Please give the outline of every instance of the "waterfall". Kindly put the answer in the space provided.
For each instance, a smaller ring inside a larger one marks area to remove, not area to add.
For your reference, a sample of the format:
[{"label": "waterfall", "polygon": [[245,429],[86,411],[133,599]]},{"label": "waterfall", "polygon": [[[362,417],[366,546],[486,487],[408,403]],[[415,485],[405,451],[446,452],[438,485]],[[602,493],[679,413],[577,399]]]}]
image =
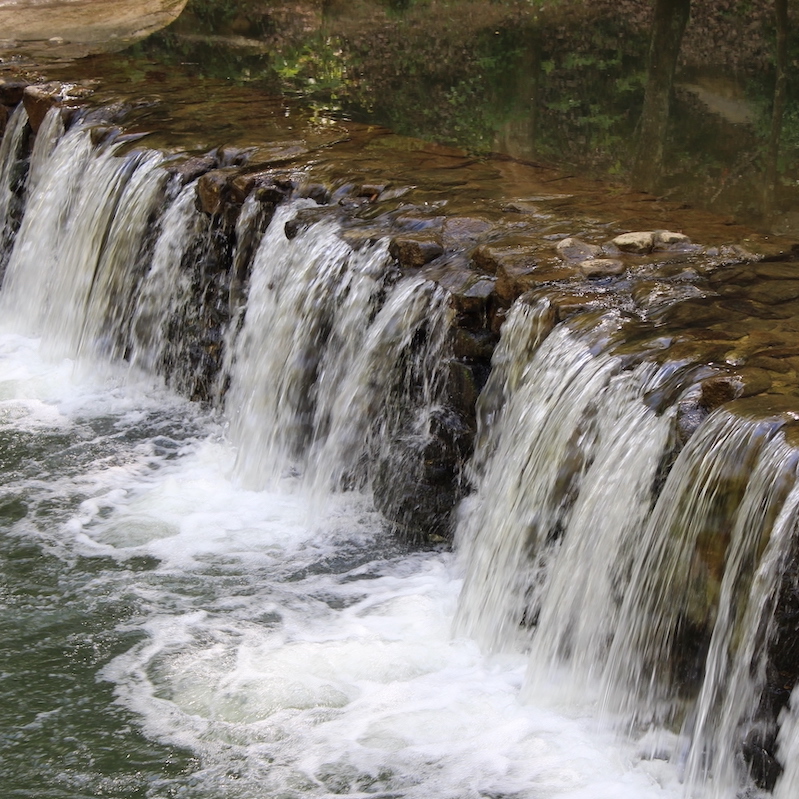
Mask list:
[{"label": "waterfall", "polygon": [[[198,179],[183,177],[171,158],[155,151],[122,149],[85,121],[65,126],[59,112],[49,112],[32,144],[23,108],[13,113],[0,149],[0,267],[6,262],[0,305],[4,327],[39,338],[49,358],[124,365],[127,380],[142,373],[212,405],[224,422],[233,497],[287,495],[318,508],[336,494],[376,508],[401,530],[407,515],[444,508],[428,528],[444,529],[455,496],[467,482],[473,490],[457,507],[456,556],[464,580],[452,622],[457,639],[474,638],[487,654],[514,653],[526,671],[518,695],[530,705],[589,707],[633,739],[669,730],[675,743],[669,754],[689,796],[724,799],[748,788],[755,750],[774,749],[784,770],[774,797],[785,799],[796,790],[799,747],[799,688],[779,721],[768,697],[772,649],[782,634],[779,605],[795,566],[799,500],[796,417],[787,401],[740,399],[707,413],[687,442],[676,433],[679,404],[696,396],[696,364],[670,361],[666,350],[651,358],[621,346],[637,321],[618,311],[582,313],[558,324],[556,308],[541,296],[522,295],[508,311],[477,405],[473,455],[461,474],[463,451],[443,457],[454,368],[474,365],[452,354],[457,301],[422,268],[399,270],[382,235],[349,236],[348,227],[366,223],[336,206],[254,192],[219,214],[205,212]],[[350,686],[330,706],[343,709],[358,692]],[[280,524],[269,532],[282,547]],[[650,401],[669,393],[675,403]]]},{"label": "waterfall", "polygon": [[[535,314],[515,312],[508,320],[502,335],[522,344],[516,360],[509,358],[504,343],[498,349],[499,373],[504,376],[500,394],[508,397],[502,409],[482,416],[491,429],[477,434],[480,446],[474,457],[479,472],[476,496],[470,499],[457,537],[467,571],[457,625],[496,651],[527,635],[542,613],[551,616],[546,597],[551,591],[553,603],[568,586],[560,587],[549,565],[557,559],[572,569],[582,547],[607,543],[602,562],[607,573],[601,576],[594,601],[604,603],[595,609],[599,618],[612,600],[613,569],[622,570],[636,522],[648,510],[649,494],[663,446],[667,422],[658,419],[640,403],[647,373],[622,373],[620,362],[606,353],[592,351],[616,325],[615,317],[606,317],[585,337],[562,325],[549,335],[529,360],[530,341],[516,329],[529,326],[538,339],[538,314],[547,312],[544,307]],[[542,633],[560,640],[555,649],[569,646],[565,639],[577,633],[570,621],[573,613],[562,607],[568,618]],[[630,472],[612,460],[618,455],[629,460]],[[500,389],[492,382],[486,387],[486,397]],[[614,480],[624,481],[625,491],[620,494]],[[620,540],[603,542],[603,536]]]},{"label": "waterfall", "polygon": [[182,268],[183,257],[201,225],[200,215],[196,208],[196,181],[184,186],[168,206],[159,223],[158,234],[149,266],[141,282],[136,303],[129,316],[131,331],[131,363],[145,370],[153,372],[157,371],[162,362],[168,334],[167,326],[169,321],[189,299],[188,275]]},{"label": "waterfall", "polygon": [[26,129],[27,113],[21,103],[11,115],[0,145],[0,278],[4,270],[10,253],[11,244],[16,231],[20,209],[14,206],[19,204],[28,166],[21,152]]},{"label": "waterfall", "polygon": [[799,686],[793,691],[789,705],[785,712],[779,735],[779,758],[783,766],[784,771],[774,791],[774,799],[793,799],[796,793],[796,787],[799,783]]},{"label": "waterfall", "polygon": [[613,351],[614,316],[594,320],[595,327],[559,325],[541,343],[547,304],[529,305],[522,299],[509,315],[482,400],[481,428],[472,469],[476,492],[462,507],[458,538],[466,575],[456,625],[492,650],[520,648],[530,652],[524,694],[531,700],[597,702],[627,729],[681,725],[686,748],[675,751],[689,794],[731,796],[746,780],[750,765],[743,760],[743,744],[758,733],[767,659],[778,593],[799,518],[798,454],[782,430],[794,420],[778,401],[769,413],[749,416],[746,400],[715,412],[699,428],[662,479],[671,444],[672,412],[655,414],[643,399],[674,371],[645,364],[625,370]]},{"label": "waterfall", "polygon": [[54,147],[35,153],[31,176],[36,176],[27,198],[25,215],[8,262],[0,308],[6,321],[17,328],[42,337],[55,356],[74,356],[86,348],[103,347],[113,352],[117,348],[107,341],[117,331],[109,328],[120,323],[119,315],[127,312],[127,298],[134,291],[138,252],[165,175],[159,167],[163,157],[153,152],[140,152],[118,157],[113,146],[93,147],[90,131],[78,125],[60,138]]},{"label": "waterfall", "polygon": [[[238,448],[236,470],[245,484],[262,488],[285,472],[308,472],[307,481],[323,494],[334,488],[363,485],[367,478],[364,463],[397,434],[412,404],[427,421],[435,401],[436,374],[444,368],[442,354],[447,325],[446,293],[420,277],[397,280],[383,240],[354,251],[340,236],[335,221],[317,221],[295,238],[286,238],[285,225],[307,201],[301,201],[278,210],[255,256],[244,323],[233,348],[230,387],[227,399],[231,438]],[[418,402],[408,395],[411,386],[418,386]],[[419,429],[426,421],[414,420]],[[425,342],[414,348],[417,338]]]}]

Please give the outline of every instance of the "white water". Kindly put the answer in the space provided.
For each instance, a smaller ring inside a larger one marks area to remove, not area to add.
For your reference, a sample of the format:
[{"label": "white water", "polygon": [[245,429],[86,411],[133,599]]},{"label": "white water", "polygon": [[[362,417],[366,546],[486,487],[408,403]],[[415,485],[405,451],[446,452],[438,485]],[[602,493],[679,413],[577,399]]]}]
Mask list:
[{"label": "white water", "polygon": [[[459,564],[446,551],[404,552],[383,527],[366,494],[329,491],[369,483],[363,463],[399,435],[424,437],[438,401],[449,314],[446,295],[428,281],[395,278],[382,242],[353,251],[332,222],[316,222],[289,242],[283,228],[298,206],[279,209],[256,254],[241,333],[229,336],[228,428],[160,388],[151,372],[160,367],[171,319],[190,295],[183,261],[202,224],[194,205],[194,185],[167,195],[160,156],[93,148],[87,131],[61,132],[56,125],[34,155],[26,216],[17,238],[0,300],[6,331],[0,340],[2,423],[11,434],[34,431],[45,441],[54,430],[72,441],[35,480],[20,472],[17,488],[61,510],[14,529],[63,560],[65,580],[77,558],[112,559],[96,578],[135,604],[129,627],[142,637],[100,671],[149,737],[196,752],[198,765],[179,787],[180,796],[215,796],[594,797],[642,799],[685,794],[732,797],[740,784],[730,759],[762,686],[760,648],[796,515],[795,453],[776,432],[720,412],[703,425],[676,462],[653,510],[652,492],[672,421],[647,409],[642,399],[661,377],[651,366],[626,371],[605,345],[622,323],[614,314],[592,320],[590,333],[552,326],[550,307],[517,305],[506,324],[480,411],[483,425],[472,471],[478,490],[461,508]],[[683,732],[692,742],[680,763],[681,738],[656,730],[636,743],[611,728],[675,720],[683,710],[666,667],[678,622],[693,613],[712,631],[703,684]],[[732,521],[721,580],[708,581],[697,558],[706,524],[734,481],[725,466],[740,460],[753,467],[727,515]],[[169,197],[154,234],[152,255],[141,249],[162,195]],[[792,715],[782,730],[781,753],[794,751]],[[107,366],[126,351],[140,371]],[[784,795],[793,782],[790,767],[778,789]],[[743,590],[749,602],[732,606]]]},{"label": "white water", "polygon": [[[411,407],[420,417],[416,424],[421,436],[435,403],[441,370],[446,368],[443,350],[449,313],[445,293],[428,281],[411,277],[394,282],[385,240],[355,251],[338,236],[338,225],[331,221],[315,223],[294,240],[285,238],[285,223],[309,202],[303,200],[278,209],[255,256],[243,327],[234,344],[230,366],[231,385],[225,405],[231,420],[230,436],[237,449],[236,469],[244,485],[263,489],[283,474],[307,472],[306,482],[315,486],[319,497],[344,485],[363,485],[368,479],[363,463],[389,442]],[[413,340],[424,330],[426,344],[413,351]],[[417,399],[403,386],[420,384]]]},{"label": "white water", "polygon": [[122,158],[115,156],[113,148],[94,149],[87,130],[76,128],[63,136],[55,146],[36,153],[30,176],[38,176],[30,187],[25,216],[14,244],[4,280],[0,308],[4,321],[13,329],[41,336],[55,356],[70,356],[85,348],[99,347],[113,354],[114,344],[106,339],[118,332],[118,314],[127,310],[126,293],[131,292],[141,238],[165,175],[158,167],[163,159],[156,153],[136,154]]},{"label": "white water", "polygon": [[[108,454],[60,477],[53,490],[86,497],[63,521],[34,530],[19,524],[16,535],[29,535],[63,559],[65,574],[76,556],[114,559],[119,570],[100,569],[93,580],[106,582],[110,591],[127,594],[137,610],[128,625],[145,634],[142,641],[114,659],[99,676],[114,683],[119,702],[133,711],[149,737],[190,748],[200,758],[196,769],[182,784],[179,795],[193,797],[356,796],[459,797],[495,796],[636,799],[679,796],[673,773],[659,762],[641,761],[632,747],[618,743],[589,718],[519,701],[524,658],[487,659],[472,641],[450,635],[461,581],[451,555],[443,551],[404,553],[395,546],[363,496],[341,494],[314,528],[307,525],[306,495],[237,489],[231,478],[235,454],[211,419],[203,419],[190,405],[160,390],[125,383],[128,374],[74,382],[71,363],[42,360],[36,340],[6,335],[0,341],[0,381],[4,427],[70,434],[96,417],[113,421]],[[162,418],[158,434],[125,445],[118,434],[146,417]],[[125,564],[147,556],[157,565],[145,572],[125,570]],[[168,447],[162,442],[168,425],[178,426]]]}]

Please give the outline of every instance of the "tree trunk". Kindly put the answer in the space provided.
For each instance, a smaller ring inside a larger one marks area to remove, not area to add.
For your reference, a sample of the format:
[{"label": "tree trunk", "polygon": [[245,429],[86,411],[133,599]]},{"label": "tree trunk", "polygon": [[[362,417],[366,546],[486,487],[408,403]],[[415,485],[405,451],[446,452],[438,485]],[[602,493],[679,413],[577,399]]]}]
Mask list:
[{"label": "tree trunk", "polygon": [[788,7],[787,0],[775,0],[774,6],[776,29],[775,82],[770,135],[764,177],[763,213],[765,219],[773,212],[778,175],[777,169],[783,118],[786,104],[787,84],[787,55]]},{"label": "tree trunk", "polygon": [[632,176],[634,184],[648,191],[655,190],[662,168],[664,143],[675,71],[683,34],[690,14],[690,0],[656,0],[649,53],[647,85]]}]

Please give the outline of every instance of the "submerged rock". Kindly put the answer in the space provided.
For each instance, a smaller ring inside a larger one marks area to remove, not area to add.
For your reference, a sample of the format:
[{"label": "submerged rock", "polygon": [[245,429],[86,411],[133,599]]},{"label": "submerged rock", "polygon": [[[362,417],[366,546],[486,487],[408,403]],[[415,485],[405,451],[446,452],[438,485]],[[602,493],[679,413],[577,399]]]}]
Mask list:
[{"label": "submerged rock", "polygon": [[601,247],[587,243],[575,238],[569,237],[562,240],[556,245],[556,249],[559,255],[563,258],[570,261],[585,261],[591,259],[595,259],[600,255],[602,251]]}]

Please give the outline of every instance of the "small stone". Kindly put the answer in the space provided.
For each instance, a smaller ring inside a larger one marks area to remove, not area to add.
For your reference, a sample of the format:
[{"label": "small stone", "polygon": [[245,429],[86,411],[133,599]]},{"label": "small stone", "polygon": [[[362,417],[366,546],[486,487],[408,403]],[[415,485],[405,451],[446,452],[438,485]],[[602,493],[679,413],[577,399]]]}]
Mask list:
[{"label": "small stone", "polygon": [[584,261],[597,258],[601,253],[601,247],[589,244],[576,238],[569,237],[562,240],[556,245],[556,249],[559,255],[566,260],[573,261]]},{"label": "small stone", "polygon": [[585,276],[590,277],[599,277],[614,276],[622,274],[626,268],[622,261],[615,259],[592,258],[581,262],[578,266]]},{"label": "small stone", "polygon": [[638,254],[647,254],[652,251],[655,245],[655,234],[650,231],[640,231],[622,234],[614,238],[612,242],[617,248],[623,252]]}]

